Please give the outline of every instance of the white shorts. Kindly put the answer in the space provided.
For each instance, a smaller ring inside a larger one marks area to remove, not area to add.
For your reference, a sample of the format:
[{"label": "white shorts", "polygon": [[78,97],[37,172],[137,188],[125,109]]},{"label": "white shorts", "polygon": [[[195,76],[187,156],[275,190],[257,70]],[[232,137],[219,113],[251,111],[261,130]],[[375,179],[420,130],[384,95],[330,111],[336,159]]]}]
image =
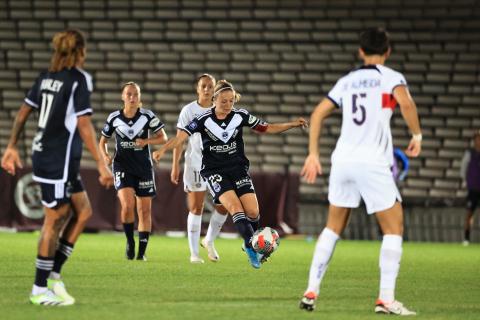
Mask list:
[{"label": "white shorts", "polygon": [[365,203],[368,215],[391,208],[397,200],[401,202],[401,197],[395,182],[391,171],[387,166],[371,165],[363,163],[342,162],[332,163],[330,175],[328,200],[332,204],[339,207],[350,208],[355,208],[359,206],[361,197]]},{"label": "white shorts", "polygon": [[193,192],[206,191],[207,189],[207,184],[206,182],[200,174],[200,168],[196,168],[188,166],[185,166],[184,169],[183,177],[184,189],[185,192]]}]

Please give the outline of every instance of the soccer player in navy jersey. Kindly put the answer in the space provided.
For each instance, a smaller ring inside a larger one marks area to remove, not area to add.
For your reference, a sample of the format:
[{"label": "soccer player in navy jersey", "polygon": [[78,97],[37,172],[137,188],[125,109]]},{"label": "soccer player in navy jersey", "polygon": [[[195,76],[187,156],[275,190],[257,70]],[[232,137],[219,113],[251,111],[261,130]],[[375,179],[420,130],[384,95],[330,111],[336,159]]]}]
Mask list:
[{"label": "soccer player in navy jersey", "polygon": [[193,134],[199,131],[203,143],[201,175],[207,182],[215,203],[223,205],[232,216],[233,222],[244,240],[244,245],[250,264],[255,268],[261,268],[260,260],[251,245],[250,240],[254,232],[258,227],[260,217],[258,203],[253,184],[248,172],[249,162],[245,155],[242,134],[243,127],[249,127],[258,133],[265,133],[276,134],[297,127],[304,127],[308,124],[302,117],[290,122],[269,124],[253,115],[246,110],[234,108],[234,104],[239,101],[240,96],[235,90],[232,84],[224,80],[220,80],[214,88],[213,101],[214,107],[193,119],[176,137],[170,140],[159,150],[153,153],[154,160],[158,161],[166,151],[175,148]]},{"label": "soccer player in navy jersey", "polygon": [[413,135],[405,153],[411,157],[416,157],[420,154],[422,136],[416,106],[409,92],[406,81],[402,74],[383,65],[390,54],[389,36],[382,28],[371,28],[361,34],[359,54],[365,64],[338,80],[330,92],[317,106],[311,115],[311,127],[309,135],[309,153],[301,173],[308,183],[313,183],[322,170],[319,159],[318,143],[323,121],[337,108],[342,109],[342,126],[341,133],[332,156],[328,198],[330,203],[327,224],[318,238],[310,269],[308,285],[300,304],[300,308],[313,311],[320,289],[320,285],[341,234],[347,223],[352,208],[358,207],[361,198],[364,200],[368,214],[375,214],[383,233],[383,238],[380,253],[380,292],[374,309],[376,313],[400,315],[413,315],[416,313],[409,310],[395,299],[395,287],[402,254],[403,214],[400,195],[390,169],[393,163],[393,151],[390,119],[398,102],[402,115]]},{"label": "soccer player in navy jersey", "polygon": [[[134,226],[136,206],[138,217],[139,246],[136,260],[146,260],[145,254],[151,230],[151,212],[152,198],[156,195],[155,181],[150,151],[150,145],[166,143],[168,137],[163,129],[164,125],[153,112],[142,107],[140,87],[134,82],[128,82],[122,86],[122,92],[121,97],[124,104],[123,109],[113,112],[109,115],[102,131],[99,145],[101,154],[108,164],[112,164],[115,186],[121,206],[121,219],[127,240],[126,245],[126,256],[128,260],[133,260],[135,256]],[[115,154],[111,158],[107,148],[107,141],[115,132]]]},{"label": "soccer player in navy jersey", "polygon": [[[80,162],[82,154],[82,139],[96,163],[101,184],[109,188],[113,181],[112,174],[99,152],[95,132],[91,120],[92,108],[90,102],[90,96],[93,88],[91,76],[82,69],[86,56],[86,44],[84,36],[79,30],[69,29],[54,35],[52,42],[54,50],[49,69],[40,73],[24,101],[16,117],[9,142],[2,159],[1,166],[13,176],[17,167],[23,167],[16,145],[20,134],[27,119],[33,110],[39,112],[37,132],[32,142],[32,151],[33,179],[40,183],[45,216],[38,246],[38,255],[36,261],[36,275],[30,298],[31,303],[38,305],[72,305],[76,301],[66,290],[60,275],[61,268],[72,252],[76,242],[92,212],[91,206],[79,174]],[[73,215],[68,215],[73,208]]]}]

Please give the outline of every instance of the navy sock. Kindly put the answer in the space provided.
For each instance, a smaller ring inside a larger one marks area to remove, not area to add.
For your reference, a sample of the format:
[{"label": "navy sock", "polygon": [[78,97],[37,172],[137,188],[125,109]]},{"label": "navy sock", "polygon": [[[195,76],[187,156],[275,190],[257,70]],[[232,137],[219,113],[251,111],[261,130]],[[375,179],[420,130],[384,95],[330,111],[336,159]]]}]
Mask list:
[{"label": "navy sock", "polygon": [[60,239],[59,242],[54,259],[54,263],[52,271],[58,273],[60,273],[61,269],[63,265],[70,256],[72,253],[74,245],[63,239]]},{"label": "navy sock", "polygon": [[123,226],[124,232],[128,242],[130,245],[134,245],[134,223],[124,223]]},{"label": "navy sock", "polygon": [[259,214],[256,218],[252,218],[248,216],[246,216],[247,221],[249,222],[254,232],[258,230],[259,226],[260,215]]},{"label": "navy sock", "polygon": [[242,212],[238,212],[233,215],[232,218],[236,228],[244,240],[245,247],[251,247],[250,240],[253,234],[253,230],[251,225],[250,224],[247,220],[245,214]]},{"label": "navy sock", "polygon": [[35,285],[39,287],[47,287],[47,279],[49,276],[54,264],[54,258],[52,257],[47,257],[37,256],[36,262],[36,266]]},{"label": "navy sock", "polygon": [[470,231],[469,229],[465,230],[464,239],[464,240],[469,241],[470,241]]},{"label": "navy sock", "polygon": [[148,243],[150,232],[146,231],[139,231],[139,245],[138,256],[136,257],[140,258],[144,256]]}]

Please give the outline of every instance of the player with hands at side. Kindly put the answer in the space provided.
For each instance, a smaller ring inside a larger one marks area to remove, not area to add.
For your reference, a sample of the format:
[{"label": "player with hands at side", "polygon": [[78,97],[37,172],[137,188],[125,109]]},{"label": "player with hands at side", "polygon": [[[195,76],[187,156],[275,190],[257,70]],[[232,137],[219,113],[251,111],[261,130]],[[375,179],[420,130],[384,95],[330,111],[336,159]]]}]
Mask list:
[{"label": "player with hands at side", "polygon": [[[102,156],[108,164],[112,164],[114,175],[115,186],[121,206],[121,219],[126,239],[126,258],[132,261],[135,257],[134,222],[135,218],[135,207],[138,215],[138,224],[139,246],[136,260],[146,261],[146,250],[152,226],[151,212],[152,200],[156,193],[155,180],[150,151],[150,145],[166,143],[167,136],[163,128],[164,124],[157,118],[153,112],[142,107],[140,87],[134,82],[127,82],[122,87],[121,97],[124,104],[123,109],[112,112],[108,117],[101,134],[99,145]],[[108,140],[115,132],[116,149],[113,159],[108,152]],[[153,135],[149,136],[151,131]]]},{"label": "player with hands at side", "polygon": [[[90,96],[93,88],[91,76],[82,69],[86,56],[86,42],[83,33],[73,28],[54,34],[52,42],[54,51],[49,69],[40,73],[24,101],[16,117],[9,142],[1,161],[2,168],[14,176],[17,169],[23,167],[16,145],[20,134],[32,110],[39,111],[37,131],[32,143],[32,155],[33,179],[40,183],[45,216],[38,245],[35,280],[30,297],[30,302],[36,305],[58,306],[75,304],[75,300],[66,290],[60,274],[61,268],[72,253],[74,246],[92,213],[92,209],[80,177],[79,172],[83,141],[97,164],[100,183],[106,187],[111,186],[113,179],[112,174],[99,153],[95,131],[91,122],[92,108],[90,102]],[[70,208],[74,212],[70,216]]]}]

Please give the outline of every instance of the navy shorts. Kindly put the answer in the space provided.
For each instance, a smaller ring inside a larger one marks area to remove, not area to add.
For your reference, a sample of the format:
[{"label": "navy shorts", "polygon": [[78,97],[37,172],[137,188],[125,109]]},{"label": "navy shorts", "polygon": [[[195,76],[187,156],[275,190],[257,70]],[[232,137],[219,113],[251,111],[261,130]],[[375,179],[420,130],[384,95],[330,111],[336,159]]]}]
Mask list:
[{"label": "navy shorts", "polygon": [[468,190],[467,199],[467,209],[472,211],[472,213],[476,209],[478,204],[480,201],[480,192],[472,190]]},{"label": "navy shorts", "polygon": [[230,190],[234,190],[238,197],[248,193],[255,193],[254,187],[251,179],[246,168],[240,168],[242,167],[228,170],[220,170],[215,172],[205,173],[201,173],[207,182],[208,188],[213,198],[215,204],[220,204],[219,197],[225,192]]},{"label": "navy shorts", "polygon": [[71,195],[75,193],[82,192],[84,191],[83,183],[82,182],[79,173],[70,175],[66,182],[62,182],[53,184],[44,183],[40,183],[40,186],[42,194],[42,204],[46,207],[53,208],[61,204],[68,203],[71,201]]},{"label": "navy shorts", "polygon": [[143,197],[154,197],[156,194],[155,179],[154,181],[153,171],[150,171],[150,174],[140,177],[129,172],[123,170],[117,166],[113,171],[114,179],[115,188],[118,192],[118,190],[129,187],[134,189],[136,196]]}]

